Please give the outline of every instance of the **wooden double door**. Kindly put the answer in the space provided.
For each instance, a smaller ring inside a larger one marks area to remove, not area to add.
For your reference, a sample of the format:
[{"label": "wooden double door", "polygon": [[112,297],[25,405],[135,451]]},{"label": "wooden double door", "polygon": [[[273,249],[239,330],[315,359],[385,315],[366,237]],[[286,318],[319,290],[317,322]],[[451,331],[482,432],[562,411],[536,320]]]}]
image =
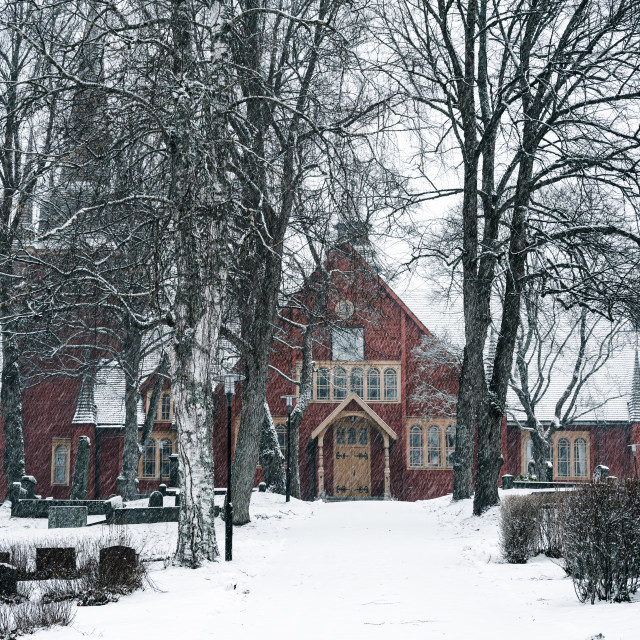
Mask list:
[{"label": "wooden double door", "polygon": [[371,464],[370,427],[363,419],[347,420],[337,423],[334,427],[334,497],[363,498],[371,498]]}]

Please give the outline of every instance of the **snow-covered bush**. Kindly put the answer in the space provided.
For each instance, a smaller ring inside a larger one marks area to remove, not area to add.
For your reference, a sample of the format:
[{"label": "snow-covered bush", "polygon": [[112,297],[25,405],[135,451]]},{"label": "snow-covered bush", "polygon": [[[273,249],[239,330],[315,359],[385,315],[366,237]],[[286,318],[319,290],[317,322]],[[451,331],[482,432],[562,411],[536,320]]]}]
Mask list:
[{"label": "snow-covered bush", "polygon": [[0,639],[15,639],[18,635],[31,634],[38,629],[47,628],[58,625],[65,626],[70,625],[75,616],[76,607],[69,602],[44,603],[38,602],[28,602],[14,606],[0,606]]},{"label": "snow-covered bush", "polygon": [[581,602],[600,600],[615,601],[629,601],[640,585],[640,482],[630,480],[623,482],[594,482],[583,486],[565,497],[561,511],[561,521],[564,557],[567,571],[573,580],[577,596]]},{"label": "snow-covered bush", "polygon": [[561,530],[559,516],[559,507],[563,494],[559,492],[532,494],[524,496],[511,496],[503,500],[501,511],[501,546],[504,557],[509,563],[525,563],[529,557],[542,553],[553,558],[561,557]]},{"label": "snow-covered bush", "polygon": [[504,499],[501,504],[500,537],[501,550],[507,562],[518,564],[526,563],[529,558],[536,554],[538,545],[538,536],[537,513],[539,507],[536,501],[529,500],[530,496],[511,496]]}]

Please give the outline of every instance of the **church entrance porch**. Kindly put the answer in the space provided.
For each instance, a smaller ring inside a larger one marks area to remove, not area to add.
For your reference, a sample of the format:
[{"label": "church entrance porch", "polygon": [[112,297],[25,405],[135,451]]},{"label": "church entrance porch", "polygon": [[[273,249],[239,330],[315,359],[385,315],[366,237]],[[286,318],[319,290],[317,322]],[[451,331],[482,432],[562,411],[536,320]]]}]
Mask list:
[{"label": "church entrance porch", "polygon": [[[311,434],[311,438],[317,441],[317,496],[324,498],[328,495],[325,486],[325,469],[328,462],[330,477],[333,470],[333,483],[328,486],[334,498],[363,499],[372,498],[372,453],[371,444],[375,433],[377,442],[382,444],[382,451],[376,448],[378,459],[377,474],[383,474],[383,478],[378,475],[373,479],[378,487],[376,495],[380,496],[380,488],[385,499],[391,499],[389,455],[390,443],[399,437],[357,394],[350,393]],[[325,461],[324,438],[328,431],[333,436],[329,441],[333,455],[329,454],[329,459]]]}]

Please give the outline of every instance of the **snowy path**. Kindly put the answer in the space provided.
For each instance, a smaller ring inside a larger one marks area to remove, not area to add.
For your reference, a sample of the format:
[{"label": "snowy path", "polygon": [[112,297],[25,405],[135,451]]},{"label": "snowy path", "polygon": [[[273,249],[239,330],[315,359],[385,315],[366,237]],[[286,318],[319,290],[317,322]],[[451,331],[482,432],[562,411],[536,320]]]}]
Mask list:
[{"label": "snowy path", "polygon": [[496,513],[479,520],[468,516],[469,505],[449,505],[447,498],[421,503],[380,502],[360,503],[271,504],[253,523],[236,532],[233,564],[218,563],[196,571],[172,568],[154,573],[154,579],[163,592],[146,591],[121,600],[118,604],[95,608],[80,608],[73,628],[42,632],[38,637],[75,638],[79,635],[116,640],[164,637],[186,640],[205,638],[282,638],[293,632],[305,639],[403,638],[500,639],[588,640],[600,633],[607,640],[634,640],[640,637],[640,603],[616,605],[582,605],[577,602],[571,583],[560,568],[546,558],[535,559],[525,566],[507,565],[497,561]]}]

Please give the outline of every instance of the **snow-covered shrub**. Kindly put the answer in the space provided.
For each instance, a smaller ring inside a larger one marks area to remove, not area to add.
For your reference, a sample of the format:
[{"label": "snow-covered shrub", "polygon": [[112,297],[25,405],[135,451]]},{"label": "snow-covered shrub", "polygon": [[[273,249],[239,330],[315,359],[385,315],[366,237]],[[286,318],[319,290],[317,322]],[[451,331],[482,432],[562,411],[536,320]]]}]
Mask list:
[{"label": "snow-covered shrub", "polygon": [[59,602],[45,604],[37,600],[36,602],[28,602],[14,606],[0,606],[0,639],[12,639],[19,635],[31,634],[38,629],[51,627],[57,625],[66,626],[72,623],[75,616],[76,607],[70,602]]},{"label": "snow-covered shrub", "polygon": [[511,496],[504,499],[501,504],[500,535],[500,543],[503,556],[509,563],[520,564],[524,563],[537,552],[538,542],[538,532],[537,513],[539,506],[537,502],[530,499],[530,496]]},{"label": "snow-covered shrub", "polygon": [[531,501],[536,513],[537,534],[536,553],[542,553],[552,558],[559,558],[562,554],[561,522],[559,516],[561,503],[564,493],[555,491],[557,492],[534,494],[526,497]]},{"label": "snow-covered shrub", "polygon": [[600,600],[615,601],[629,601],[640,585],[640,484],[636,479],[623,482],[597,482],[586,484],[565,497],[561,511],[561,521],[564,557],[567,571],[573,580],[577,596],[581,602]]}]

